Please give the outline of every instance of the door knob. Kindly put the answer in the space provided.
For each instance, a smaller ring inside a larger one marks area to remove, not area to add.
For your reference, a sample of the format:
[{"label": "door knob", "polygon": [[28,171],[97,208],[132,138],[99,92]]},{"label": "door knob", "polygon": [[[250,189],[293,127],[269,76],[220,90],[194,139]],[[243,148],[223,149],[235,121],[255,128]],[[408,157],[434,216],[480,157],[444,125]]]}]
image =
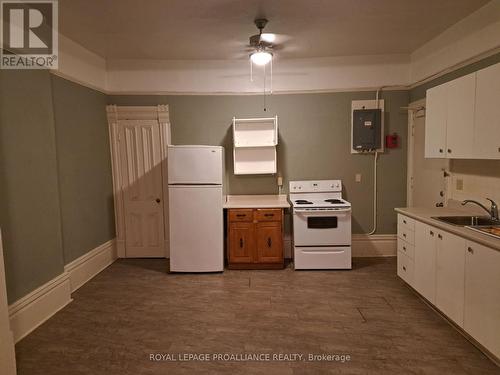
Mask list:
[{"label": "door knob", "polygon": [[160,203],[161,201],[160,197],[159,199],[158,197],[156,200],[157,203]]},{"label": "door knob", "polygon": [[240,248],[243,248],[243,240],[241,237],[239,242]]},{"label": "door knob", "polygon": [[272,241],[270,237],[269,236],[267,243],[269,248],[270,247],[272,246]]}]

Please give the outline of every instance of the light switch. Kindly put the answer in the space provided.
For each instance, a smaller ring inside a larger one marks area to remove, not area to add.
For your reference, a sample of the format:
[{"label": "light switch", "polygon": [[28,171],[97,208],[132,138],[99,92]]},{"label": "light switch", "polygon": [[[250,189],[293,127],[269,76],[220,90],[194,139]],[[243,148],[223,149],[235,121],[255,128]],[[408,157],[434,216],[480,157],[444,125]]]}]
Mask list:
[{"label": "light switch", "polygon": [[359,181],[360,183],[362,179],[362,175],[360,173],[356,173],[358,174],[355,174],[355,182],[359,183]]},{"label": "light switch", "polygon": [[462,191],[463,189],[463,179],[456,179],[456,190]]}]

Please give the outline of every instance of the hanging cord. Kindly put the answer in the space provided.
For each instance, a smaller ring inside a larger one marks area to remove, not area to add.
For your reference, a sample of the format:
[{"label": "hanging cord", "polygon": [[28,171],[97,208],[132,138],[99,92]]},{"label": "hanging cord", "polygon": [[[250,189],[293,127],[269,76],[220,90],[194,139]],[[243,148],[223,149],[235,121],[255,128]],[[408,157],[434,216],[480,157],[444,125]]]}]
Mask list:
[{"label": "hanging cord", "polygon": [[264,73],[263,82],[264,82],[263,87],[263,95],[264,111],[267,111],[266,104],[266,65],[264,65],[263,69]]}]

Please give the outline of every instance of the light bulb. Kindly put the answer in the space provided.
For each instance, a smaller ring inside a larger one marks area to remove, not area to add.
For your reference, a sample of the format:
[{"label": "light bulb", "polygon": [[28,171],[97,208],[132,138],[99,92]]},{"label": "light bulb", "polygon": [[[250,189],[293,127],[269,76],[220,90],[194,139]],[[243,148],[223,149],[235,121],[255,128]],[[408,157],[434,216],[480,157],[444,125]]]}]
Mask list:
[{"label": "light bulb", "polygon": [[272,54],[269,52],[263,51],[259,51],[251,54],[250,59],[251,57],[251,61],[257,65],[263,66],[270,62],[272,58]]}]

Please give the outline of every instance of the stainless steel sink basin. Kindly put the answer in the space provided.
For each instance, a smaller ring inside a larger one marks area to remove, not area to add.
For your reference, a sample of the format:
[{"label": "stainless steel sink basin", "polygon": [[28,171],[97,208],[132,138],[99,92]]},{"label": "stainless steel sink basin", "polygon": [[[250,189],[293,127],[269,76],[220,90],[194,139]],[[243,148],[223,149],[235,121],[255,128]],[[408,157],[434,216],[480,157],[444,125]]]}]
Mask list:
[{"label": "stainless steel sink basin", "polygon": [[458,226],[480,226],[499,225],[500,223],[499,221],[492,220],[490,217],[484,216],[440,216],[431,218],[442,221],[446,223]]}]

